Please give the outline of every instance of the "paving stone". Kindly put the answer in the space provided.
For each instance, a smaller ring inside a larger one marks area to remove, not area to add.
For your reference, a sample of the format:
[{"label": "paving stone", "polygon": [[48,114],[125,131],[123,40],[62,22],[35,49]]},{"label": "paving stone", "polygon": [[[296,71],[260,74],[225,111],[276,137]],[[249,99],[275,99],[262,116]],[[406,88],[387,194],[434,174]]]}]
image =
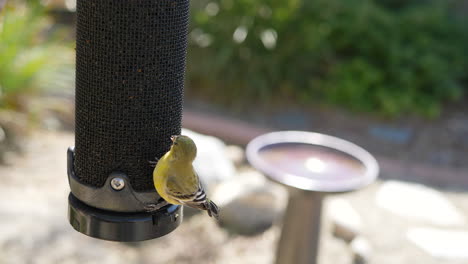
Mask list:
[{"label": "paving stone", "polygon": [[377,205],[387,210],[408,220],[419,221],[442,226],[455,226],[464,224],[465,220],[461,212],[440,192],[434,189],[418,184],[399,182],[401,181],[389,181],[381,185],[377,193],[376,198]]},{"label": "paving stone", "polygon": [[331,198],[327,203],[327,213],[332,223],[333,234],[337,237],[349,242],[353,240],[357,236],[361,233],[362,227],[362,223],[360,215],[356,211],[352,206],[349,201],[341,198]]},{"label": "paving stone", "polygon": [[255,235],[263,232],[272,226],[275,221],[279,219],[285,206],[286,194],[286,190],[282,187],[267,181],[263,175],[253,170],[242,172],[242,173],[232,180],[219,185],[214,191],[213,200],[219,203],[221,210],[219,222],[222,227],[233,233],[244,235]]},{"label": "paving stone", "polygon": [[458,260],[464,259],[468,260],[468,231],[439,229],[433,228],[423,228],[420,227],[416,228],[412,228],[407,231],[407,238],[420,248],[433,257],[438,258]]},{"label": "paving stone", "polygon": [[226,156],[237,166],[239,166],[245,163],[245,152],[243,148],[239,146],[235,145],[229,145],[225,147]]},{"label": "paving stone", "polygon": [[219,138],[203,135],[183,128],[182,133],[192,138],[197,145],[197,156],[193,164],[194,167],[208,192],[216,185],[222,182],[230,179],[234,177],[236,173],[236,170],[233,162],[225,155],[226,151],[226,145]]},{"label": "paving stone", "polygon": [[353,263],[356,264],[365,264],[370,262],[370,259],[373,251],[370,242],[365,238],[361,236],[358,236],[351,241],[350,246],[353,257]]}]

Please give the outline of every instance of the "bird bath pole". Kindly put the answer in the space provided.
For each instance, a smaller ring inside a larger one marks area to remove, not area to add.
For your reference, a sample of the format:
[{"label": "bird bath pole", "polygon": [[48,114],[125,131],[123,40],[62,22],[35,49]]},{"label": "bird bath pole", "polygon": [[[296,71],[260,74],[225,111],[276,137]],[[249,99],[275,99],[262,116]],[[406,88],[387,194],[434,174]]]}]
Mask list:
[{"label": "bird bath pole", "polygon": [[283,228],[277,250],[276,264],[308,264],[317,263],[320,229],[321,210],[323,197],[327,194],[348,192],[360,189],[374,181],[378,174],[379,168],[375,158],[362,148],[345,140],[330,136],[317,133],[296,131],[271,132],[270,133],[257,137],[247,145],[247,158],[252,165],[264,173],[272,180],[287,186],[289,190],[289,199],[287,209],[283,221]]}]

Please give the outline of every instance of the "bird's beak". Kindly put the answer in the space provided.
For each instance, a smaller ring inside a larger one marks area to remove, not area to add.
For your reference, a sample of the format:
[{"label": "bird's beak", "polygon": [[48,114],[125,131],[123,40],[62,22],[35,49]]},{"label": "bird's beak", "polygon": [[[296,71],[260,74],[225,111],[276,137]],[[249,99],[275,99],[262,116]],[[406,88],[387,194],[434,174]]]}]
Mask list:
[{"label": "bird's beak", "polygon": [[172,135],[174,136],[171,136],[171,140],[173,143],[176,139],[178,137],[176,135]]}]

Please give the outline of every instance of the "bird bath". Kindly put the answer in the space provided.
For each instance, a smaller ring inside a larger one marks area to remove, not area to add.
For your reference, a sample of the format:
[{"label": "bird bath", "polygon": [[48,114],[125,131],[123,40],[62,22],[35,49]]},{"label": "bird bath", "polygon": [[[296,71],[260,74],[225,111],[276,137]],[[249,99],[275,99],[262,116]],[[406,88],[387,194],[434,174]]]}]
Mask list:
[{"label": "bird bath", "polygon": [[323,196],[330,193],[339,193],[357,190],[373,182],[378,175],[379,167],[374,157],[362,148],[350,142],[334,137],[317,133],[297,131],[282,131],[269,133],[255,138],[248,144],[246,154],[251,165],[264,173],[272,180],[289,187],[289,198],[288,207],[283,222],[282,232],[277,251],[276,264],[285,264],[289,263],[304,264],[316,263],[320,228],[321,207]]}]

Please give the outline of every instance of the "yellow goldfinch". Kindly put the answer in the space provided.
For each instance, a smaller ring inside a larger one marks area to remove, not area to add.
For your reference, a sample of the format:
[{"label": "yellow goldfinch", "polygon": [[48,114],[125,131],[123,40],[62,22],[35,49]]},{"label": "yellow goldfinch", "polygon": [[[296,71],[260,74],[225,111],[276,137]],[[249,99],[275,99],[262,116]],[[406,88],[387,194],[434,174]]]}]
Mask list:
[{"label": "yellow goldfinch", "polygon": [[171,136],[172,144],[170,149],[164,156],[159,159],[153,172],[153,179],[155,187],[159,195],[167,202],[171,204],[184,205],[207,211],[209,216],[217,218],[219,210],[216,204],[207,198],[206,194],[194,169],[192,163],[196,156],[197,150],[196,146],[192,139],[186,136]]}]

